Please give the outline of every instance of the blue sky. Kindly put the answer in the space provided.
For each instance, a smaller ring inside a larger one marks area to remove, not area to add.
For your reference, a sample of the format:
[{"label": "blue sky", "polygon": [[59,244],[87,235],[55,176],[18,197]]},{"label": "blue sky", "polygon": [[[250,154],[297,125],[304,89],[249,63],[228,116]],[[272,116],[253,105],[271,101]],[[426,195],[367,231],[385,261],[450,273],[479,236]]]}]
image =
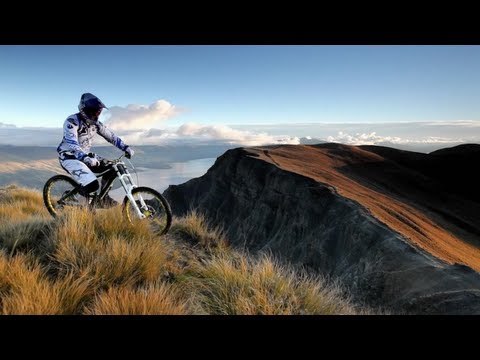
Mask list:
[{"label": "blue sky", "polygon": [[[61,127],[66,117],[76,112],[80,94],[90,92],[101,98],[114,111],[105,114],[114,125],[116,113],[130,105],[147,107],[161,100],[176,111],[165,112],[163,117],[142,122],[128,123],[133,126],[159,129],[193,123],[203,126],[226,126],[231,127],[256,124],[278,125],[285,128],[285,135],[299,136],[288,132],[288,125],[303,124],[378,123],[450,121],[468,120],[476,122],[480,119],[480,46],[298,46],[142,46],[138,45],[128,46],[0,46],[0,123],[24,127]],[[128,130],[126,125],[118,129]]]}]

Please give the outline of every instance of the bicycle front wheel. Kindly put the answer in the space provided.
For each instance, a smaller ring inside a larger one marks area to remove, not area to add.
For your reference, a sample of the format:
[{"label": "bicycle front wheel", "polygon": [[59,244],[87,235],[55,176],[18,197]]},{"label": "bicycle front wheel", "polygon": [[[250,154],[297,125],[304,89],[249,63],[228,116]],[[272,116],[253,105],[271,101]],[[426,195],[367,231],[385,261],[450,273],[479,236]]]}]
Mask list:
[{"label": "bicycle front wheel", "polygon": [[79,195],[78,190],[79,185],[70,177],[63,175],[56,175],[49,179],[44,186],[43,191],[43,197],[44,203],[47,209],[52,216],[56,217],[69,208],[81,206],[85,205],[85,198]]},{"label": "bicycle front wheel", "polygon": [[135,204],[134,205],[128,197],[124,197],[123,210],[128,220],[132,223],[140,220],[137,209],[150,221],[156,226],[158,226],[161,235],[166,234],[170,227],[172,219],[172,214],[170,206],[165,198],[158,192],[152,188],[144,187],[137,187],[132,190],[132,195],[135,200]]}]

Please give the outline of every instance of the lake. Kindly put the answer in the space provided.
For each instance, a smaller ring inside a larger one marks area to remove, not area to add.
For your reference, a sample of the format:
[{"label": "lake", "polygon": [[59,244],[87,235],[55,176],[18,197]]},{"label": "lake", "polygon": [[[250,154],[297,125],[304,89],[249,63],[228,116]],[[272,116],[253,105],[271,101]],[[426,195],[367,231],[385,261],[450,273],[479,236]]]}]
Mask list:
[{"label": "lake", "polygon": [[[169,185],[176,185],[181,184],[193,178],[199,177],[205,174],[210,167],[215,163],[216,158],[205,158],[203,159],[190,160],[185,162],[178,162],[170,163],[171,168],[166,169],[137,168],[138,182],[135,173],[130,170],[134,182],[136,182],[138,186],[145,186],[153,188],[161,193],[168,188]],[[115,187],[120,185],[120,188],[111,190],[109,194],[117,201],[122,201],[125,195],[125,193],[118,180],[115,180]]]}]

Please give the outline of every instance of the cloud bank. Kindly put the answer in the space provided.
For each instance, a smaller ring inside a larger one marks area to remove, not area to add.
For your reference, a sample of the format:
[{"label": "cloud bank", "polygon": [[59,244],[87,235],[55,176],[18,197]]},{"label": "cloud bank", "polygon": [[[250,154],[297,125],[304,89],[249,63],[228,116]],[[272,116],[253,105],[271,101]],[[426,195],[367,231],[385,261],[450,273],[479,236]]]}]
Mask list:
[{"label": "cloud bank", "polygon": [[[377,145],[388,146],[408,150],[428,152],[442,148],[464,143],[480,143],[480,121],[475,122],[443,123],[359,124],[293,124],[233,126],[217,125],[204,125],[196,123],[186,123],[178,128],[122,129],[114,131],[127,143],[133,145],[167,145],[171,146],[191,144],[227,145],[236,146],[256,146],[272,144],[291,144],[329,142],[337,142],[352,145]],[[46,146],[57,146],[60,142],[64,131],[60,128],[23,128],[0,123],[0,145]],[[93,145],[108,145],[103,138],[97,136]]]},{"label": "cloud bank", "polygon": [[[319,142],[337,142],[352,145],[382,145],[411,150],[429,152],[443,147],[447,147],[463,143],[480,143],[480,121],[476,120],[381,123],[309,123],[228,125],[208,125],[191,122],[174,129],[168,126],[168,120],[184,111],[165,100],[159,100],[149,105],[131,104],[125,107],[113,106],[105,113],[106,117],[101,120],[129,145],[168,145],[172,146],[190,144],[228,145],[235,146],[256,146],[274,144],[311,144]],[[0,122],[0,144],[9,145],[56,146],[60,143],[63,132],[61,128],[34,128],[30,127],[20,128],[14,125]],[[103,138],[97,136],[93,145],[108,145]]]},{"label": "cloud bank", "polygon": [[351,135],[340,131],[336,136],[328,136],[326,140],[328,142],[333,142],[351,145],[371,145],[384,146],[407,150],[423,152],[427,153],[432,151],[465,143],[476,143],[480,142],[480,137],[457,138],[451,137],[442,137],[428,136],[421,138],[405,138],[394,136],[380,136],[373,132],[369,134],[364,133],[360,134]]},{"label": "cloud bank", "polygon": [[255,146],[271,144],[300,144],[300,138],[293,136],[279,135],[273,136],[266,133],[258,133],[242,130],[237,130],[224,125],[217,125],[211,126],[194,123],[186,123],[175,130],[151,129],[143,131],[138,131],[132,130],[118,133],[128,143],[140,145],[170,145],[190,143],[199,144],[222,144],[244,146]]},{"label": "cloud bank", "polygon": [[105,125],[116,131],[125,130],[147,129],[159,125],[166,120],[175,116],[183,111],[165,100],[159,100],[149,105],[130,104],[126,107],[114,106],[110,107],[107,113],[109,117],[105,122]]},{"label": "cloud bank", "polygon": [[385,143],[394,144],[413,144],[417,143],[426,144],[440,144],[456,142],[455,143],[469,142],[464,138],[439,137],[429,136],[417,139],[407,139],[395,136],[380,136],[373,132],[369,134],[362,133],[360,134],[350,135],[341,131],[335,136],[328,136],[326,140],[328,142],[336,142],[351,145],[376,145]]},{"label": "cloud bank", "polygon": [[[140,145],[172,144],[192,142],[197,143],[217,143],[233,145],[253,146],[271,144],[300,144],[299,138],[294,136],[279,135],[273,136],[263,132],[253,132],[246,130],[237,130],[225,125],[205,125],[194,123],[187,123],[174,130],[169,130],[154,128],[184,111],[165,100],[159,100],[148,106],[136,104],[131,104],[126,107],[114,106],[108,110],[108,119],[104,121],[105,125],[115,131],[126,143]],[[96,145],[102,142],[97,140]]]}]

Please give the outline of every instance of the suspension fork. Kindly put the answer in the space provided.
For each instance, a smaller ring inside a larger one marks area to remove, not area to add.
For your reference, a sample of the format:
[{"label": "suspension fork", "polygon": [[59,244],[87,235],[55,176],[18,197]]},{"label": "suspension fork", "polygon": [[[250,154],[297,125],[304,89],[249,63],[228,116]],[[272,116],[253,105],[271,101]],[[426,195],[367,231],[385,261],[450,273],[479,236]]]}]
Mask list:
[{"label": "suspension fork", "polygon": [[[132,190],[137,187],[137,186],[132,183],[131,179],[131,175],[127,173],[121,173],[116,165],[114,165],[114,169],[116,170],[117,176],[123,187],[126,193],[127,198],[129,199],[133,206],[139,218],[143,219],[147,217],[142,213],[135,200],[132,194]],[[142,197],[140,195],[140,200],[142,207],[146,207],[146,205]],[[128,179],[128,184],[126,180],[126,179]]]}]

